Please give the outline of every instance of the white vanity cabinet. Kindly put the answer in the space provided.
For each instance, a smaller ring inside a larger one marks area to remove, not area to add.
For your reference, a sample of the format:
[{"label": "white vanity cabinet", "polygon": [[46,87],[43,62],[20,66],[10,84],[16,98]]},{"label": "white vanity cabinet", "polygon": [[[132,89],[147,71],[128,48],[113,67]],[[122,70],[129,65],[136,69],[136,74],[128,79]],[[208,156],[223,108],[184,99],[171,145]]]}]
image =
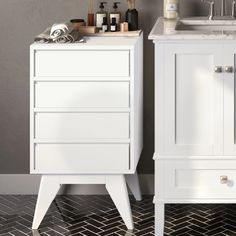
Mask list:
[{"label": "white vanity cabinet", "polygon": [[164,222],[164,207],[166,203],[236,203],[236,113],[235,76],[236,40],[163,40],[155,40],[155,151],[154,155],[155,165],[155,196],[156,236],[163,236]]},{"label": "white vanity cabinet", "polygon": [[[222,65],[222,52],[221,47],[216,44],[207,43],[203,44],[189,43],[175,43],[171,44],[158,44],[156,47],[156,54],[162,63],[156,63],[157,81],[157,95],[163,100],[162,105],[163,112],[159,115],[163,117],[162,121],[163,133],[156,132],[159,137],[156,141],[158,148],[158,152],[167,155],[183,156],[194,155],[221,155],[223,152],[223,140],[222,136],[223,126],[223,78],[221,73],[214,74],[214,67],[218,65]],[[162,72],[159,70],[163,70],[163,81],[159,81],[161,78],[157,75]],[[164,94],[160,97],[159,90]],[[158,111],[161,108],[157,107]],[[161,55],[163,52],[163,58]]]},{"label": "white vanity cabinet", "polygon": [[166,156],[223,156],[230,156],[236,154],[235,144],[236,138],[235,133],[236,127],[235,112],[234,114],[235,106],[235,61],[236,51],[235,47],[236,41],[232,42],[224,42],[220,41],[204,42],[200,41],[195,43],[191,42],[179,43],[157,44],[155,49],[157,58],[156,65],[156,90],[157,104],[156,108],[162,112],[156,114],[157,123],[157,127],[161,132],[156,132],[156,147],[159,153]]},{"label": "white vanity cabinet", "polygon": [[104,184],[129,229],[133,229],[133,224],[126,185],[126,181],[137,200],[141,198],[136,169],[141,153],[143,144],[143,39],[142,33],[139,37],[94,37],[86,38],[86,43],[64,44],[31,44],[30,107],[30,154],[31,158],[30,167],[32,174],[42,174],[42,177],[33,225],[33,229],[38,228],[48,208],[62,184]]}]

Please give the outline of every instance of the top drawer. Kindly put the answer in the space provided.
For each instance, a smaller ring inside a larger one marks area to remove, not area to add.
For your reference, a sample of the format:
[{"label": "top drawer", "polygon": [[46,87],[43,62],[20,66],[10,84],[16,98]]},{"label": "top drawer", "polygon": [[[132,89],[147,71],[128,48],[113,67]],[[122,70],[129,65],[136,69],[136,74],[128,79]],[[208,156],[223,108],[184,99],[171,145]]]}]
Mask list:
[{"label": "top drawer", "polygon": [[129,76],[129,51],[124,51],[106,50],[102,51],[96,50],[92,51],[92,50],[37,50],[35,53],[35,63],[34,76],[41,77],[48,76],[46,77],[63,76],[70,77],[77,76],[85,76],[92,77],[97,76],[102,77],[100,76],[106,77],[110,76],[114,77],[125,77]]}]

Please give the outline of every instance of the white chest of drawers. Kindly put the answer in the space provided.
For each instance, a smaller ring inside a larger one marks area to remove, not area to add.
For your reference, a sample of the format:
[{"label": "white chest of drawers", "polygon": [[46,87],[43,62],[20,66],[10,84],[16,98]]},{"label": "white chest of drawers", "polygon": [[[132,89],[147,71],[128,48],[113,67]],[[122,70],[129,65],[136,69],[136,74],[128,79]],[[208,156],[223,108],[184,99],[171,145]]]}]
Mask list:
[{"label": "white chest of drawers", "polygon": [[137,199],[141,198],[137,176],[136,169],[142,149],[143,142],[142,127],[143,120],[142,116],[143,110],[143,35],[138,37],[122,38],[87,38],[87,42],[82,44],[32,44],[30,49],[31,53],[30,102],[30,169],[32,174],[42,174],[42,177],[33,225],[37,229],[47,210],[60,187],[61,184],[81,184],[92,183],[105,184],[108,191],[116,205],[128,228],[133,228],[133,225],[127,192],[125,178],[131,190]]}]

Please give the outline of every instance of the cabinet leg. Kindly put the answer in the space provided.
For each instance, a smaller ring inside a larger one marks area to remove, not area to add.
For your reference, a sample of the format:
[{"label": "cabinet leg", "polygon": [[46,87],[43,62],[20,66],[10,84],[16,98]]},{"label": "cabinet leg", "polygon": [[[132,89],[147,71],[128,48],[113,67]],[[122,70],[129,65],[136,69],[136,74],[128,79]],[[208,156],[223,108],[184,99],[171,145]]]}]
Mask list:
[{"label": "cabinet leg", "polygon": [[40,185],[38,197],[36,206],[35,211],[33,222],[32,229],[38,229],[39,226],[41,222],[57,193],[60,188],[59,177],[57,176],[42,176]]},{"label": "cabinet leg", "polygon": [[164,234],[164,230],[165,214],[165,204],[163,203],[156,203],[155,206],[155,235],[158,236],[163,236]]},{"label": "cabinet leg", "polygon": [[108,175],[110,176],[106,176],[106,188],[112,199],[121,216],[125,223],[127,227],[127,228],[132,230],[134,228],[131,210],[128,193],[125,179],[124,175]]},{"label": "cabinet leg", "polygon": [[126,180],[127,183],[129,188],[137,201],[141,201],[142,199],[142,197],[140,187],[137,171],[136,170],[135,174],[128,174],[125,176]]}]

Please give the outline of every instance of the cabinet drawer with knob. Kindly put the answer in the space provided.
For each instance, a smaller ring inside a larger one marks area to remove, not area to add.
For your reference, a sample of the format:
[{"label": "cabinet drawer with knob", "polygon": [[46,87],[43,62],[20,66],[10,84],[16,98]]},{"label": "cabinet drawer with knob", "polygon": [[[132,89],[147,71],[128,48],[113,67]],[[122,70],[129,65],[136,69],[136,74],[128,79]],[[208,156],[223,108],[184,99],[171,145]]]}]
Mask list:
[{"label": "cabinet drawer with knob", "polygon": [[[164,175],[164,197],[170,199],[204,199],[235,198],[236,194],[236,160],[227,160],[227,162],[223,160],[175,160],[156,160],[156,171],[163,171]],[[156,179],[157,182],[161,180]]]}]

